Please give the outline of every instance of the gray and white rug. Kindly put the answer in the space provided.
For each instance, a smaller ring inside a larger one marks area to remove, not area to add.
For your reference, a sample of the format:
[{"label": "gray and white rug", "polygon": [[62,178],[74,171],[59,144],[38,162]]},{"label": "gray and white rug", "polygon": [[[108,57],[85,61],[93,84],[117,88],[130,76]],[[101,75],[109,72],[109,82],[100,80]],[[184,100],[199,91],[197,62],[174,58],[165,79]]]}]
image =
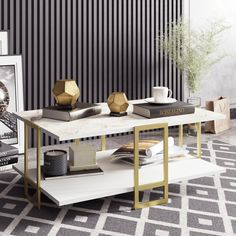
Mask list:
[{"label": "gray and white rug", "polygon": [[[42,195],[43,203],[40,210],[34,207],[24,198],[23,189],[23,182],[20,176],[14,172],[0,173],[0,235],[62,235],[101,236],[110,235],[115,236],[132,235],[187,236],[214,236],[212,235],[225,236],[236,235],[236,146],[232,146],[217,140],[202,144],[203,159],[227,168],[227,173],[212,177],[205,177],[177,184],[173,184],[169,186],[169,202],[167,205],[157,206],[140,210],[132,210],[133,194],[131,193],[80,203],[59,208]],[[155,189],[141,194],[142,200],[156,199],[162,193],[160,189]],[[196,145],[189,145],[188,147],[192,152],[196,152]]]}]

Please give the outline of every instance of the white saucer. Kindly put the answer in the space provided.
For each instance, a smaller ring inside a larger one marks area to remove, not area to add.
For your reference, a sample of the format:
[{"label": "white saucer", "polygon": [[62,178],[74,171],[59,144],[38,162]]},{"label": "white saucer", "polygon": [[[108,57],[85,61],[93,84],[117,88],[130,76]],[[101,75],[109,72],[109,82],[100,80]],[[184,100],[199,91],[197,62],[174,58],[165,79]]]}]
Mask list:
[{"label": "white saucer", "polygon": [[144,99],[146,102],[156,104],[171,104],[176,102],[177,100],[173,98],[167,98],[166,101],[162,102],[155,102],[153,97]]}]

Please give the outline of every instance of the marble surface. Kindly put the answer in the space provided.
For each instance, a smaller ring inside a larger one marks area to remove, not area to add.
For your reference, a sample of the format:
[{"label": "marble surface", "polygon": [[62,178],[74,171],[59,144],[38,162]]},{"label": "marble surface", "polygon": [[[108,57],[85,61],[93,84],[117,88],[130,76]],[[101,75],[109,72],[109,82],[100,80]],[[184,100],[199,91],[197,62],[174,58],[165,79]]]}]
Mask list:
[{"label": "marble surface", "polygon": [[16,113],[17,118],[23,121],[27,120],[33,124],[41,128],[44,132],[54,136],[60,141],[75,139],[112,134],[124,132],[128,132],[133,131],[134,126],[153,124],[168,123],[169,126],[173,126],[181,124],[186,124],[220,119],[224,119],[226,117],[224,115],[217,113],[198,108],[196,108],[195,114],[190,114],[186,115],[165,117],[162,118],[148,119],[132,113],[133,109],[132,104],[144,102],[143,100],[138,100],[134,101],[130,101],[130,105],[128,109],[128,115],[123,117],[113,117],[109,116],[110,112],[106,103],[101,103],[102,109],[102,113],[98,115],[90,117],[69,122],[62,121],[50,119],[40,118],[42,114],[42,110],[37,110],[27,111]]}]

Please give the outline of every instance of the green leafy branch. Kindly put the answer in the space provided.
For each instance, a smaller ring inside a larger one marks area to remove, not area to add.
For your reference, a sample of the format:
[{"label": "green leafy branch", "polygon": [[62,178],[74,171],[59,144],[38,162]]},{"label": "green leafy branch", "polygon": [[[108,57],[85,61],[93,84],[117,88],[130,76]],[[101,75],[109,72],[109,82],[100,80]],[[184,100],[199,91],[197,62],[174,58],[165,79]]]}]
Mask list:
[{"label": "green leafy branch", "polygon": [[224,31],[230,28],[230,26],[223,25],[222,21],[216,21],[209,23],[203,30],[203,28],[196,30],[191,29],[188,23],[184,22],[183,18],[169,24],[169,29],[167,34],[162,34],[156,38],[157,42],[158,50],[163,50],[164,55],[169,57],[173,62],[177,68],[181,70],[185,73],[189,90],[194,93],[198,90],[200,82],[201,77],[203,72],[207,72],[212,66],[221,60],[227,55],[222,55],[215,57],[213,55],[219,45],[220,41],[220,34]]}]

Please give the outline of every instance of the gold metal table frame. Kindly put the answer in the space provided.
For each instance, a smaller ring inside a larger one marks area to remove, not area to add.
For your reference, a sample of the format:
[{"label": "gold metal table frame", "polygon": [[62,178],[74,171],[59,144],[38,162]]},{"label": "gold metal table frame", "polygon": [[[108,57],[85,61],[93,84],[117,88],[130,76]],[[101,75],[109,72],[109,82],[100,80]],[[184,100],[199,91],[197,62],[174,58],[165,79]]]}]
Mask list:
[{"label": "gold metal table frame", "polygon": [[[134,191],[134,207],[135,209],[153,206],[156,205],[164,204],[168,202],[168,123],[164,123],[160,124],[156,124],[139,126],[134,127]],[[35,125],[28,121],[24,121],[24,179],[24,191],[26,198],[39,208],[40,208],[41,204],[41,190],[40,186],[41,176],[40,153],[41,149],[41,128]],[[164,146],[163,171],[163,180],[159,182],[152,183],[141,185],[139,183],[139,136],[141,131],[152,130],[155,129],[163,129],[164,131],[163,148]],[[36,155],[37,163],[36,169],[37,169],[36,183],[30,179],[28,171],[28,128],[32,128],[36,129],[37,141]],[[158,187],[164,187],[164,194],[163,198],[157,200],[144,202],[139,202],[139,192]],[[200,159],[201,155],[201,122],[195,124],[197,131],[197,155]],[[183,125],[179,125],[179,146],[183,146]],[[102,134],[101,139],[101,149],[102,151],[106,149],[106,136]],[[36,193],[32,196],[30,196],[29,191],[29,184],[36,188]],[[79,145],[79,139],[74,141]]]},{"label": "gold metal table frame", "polygon": [[[135,209],[140,208],[148,207],[156,205],[163,204],[168,202],[168,126],[167,122],[162,124],[158,124],[150,125],[139,126],[134,128],[134,207]],[[146,184],[140,185],[139,182],[139,136],[141,131],[152,130],[154,129],[164,129],[163,150],[164,150],[163,167],[163,181]],[[156,187],[164,187],[164,195],[163,199],[161,199],[150,201],[140,203],[139,199],[139,192],[154,188],[158,188]]]},{"label": "gold metal table frame", "polygon": [[[168,203],[168,123],[161,123],[163,124],[158,124],[138,126],[134,128],[134,209],[142,208]],[[156,129],[164,129],[163,142],[163,148],[164,152],[163,159],[163,181],[157,182],[141,185],[139,183],[139,135],[141,131],[153,130]],[[140,203],[139,199],[139,192],[142,191],[149,190],[153,188],[157,188],[158,187],[163,187],[164,189],[163,198],[156,200],[149,201]],[[201,158],[201,122],[195,124],[197,132],[197,157]],[[179,125],[179,146],[183,146],[183,125]]]}]

